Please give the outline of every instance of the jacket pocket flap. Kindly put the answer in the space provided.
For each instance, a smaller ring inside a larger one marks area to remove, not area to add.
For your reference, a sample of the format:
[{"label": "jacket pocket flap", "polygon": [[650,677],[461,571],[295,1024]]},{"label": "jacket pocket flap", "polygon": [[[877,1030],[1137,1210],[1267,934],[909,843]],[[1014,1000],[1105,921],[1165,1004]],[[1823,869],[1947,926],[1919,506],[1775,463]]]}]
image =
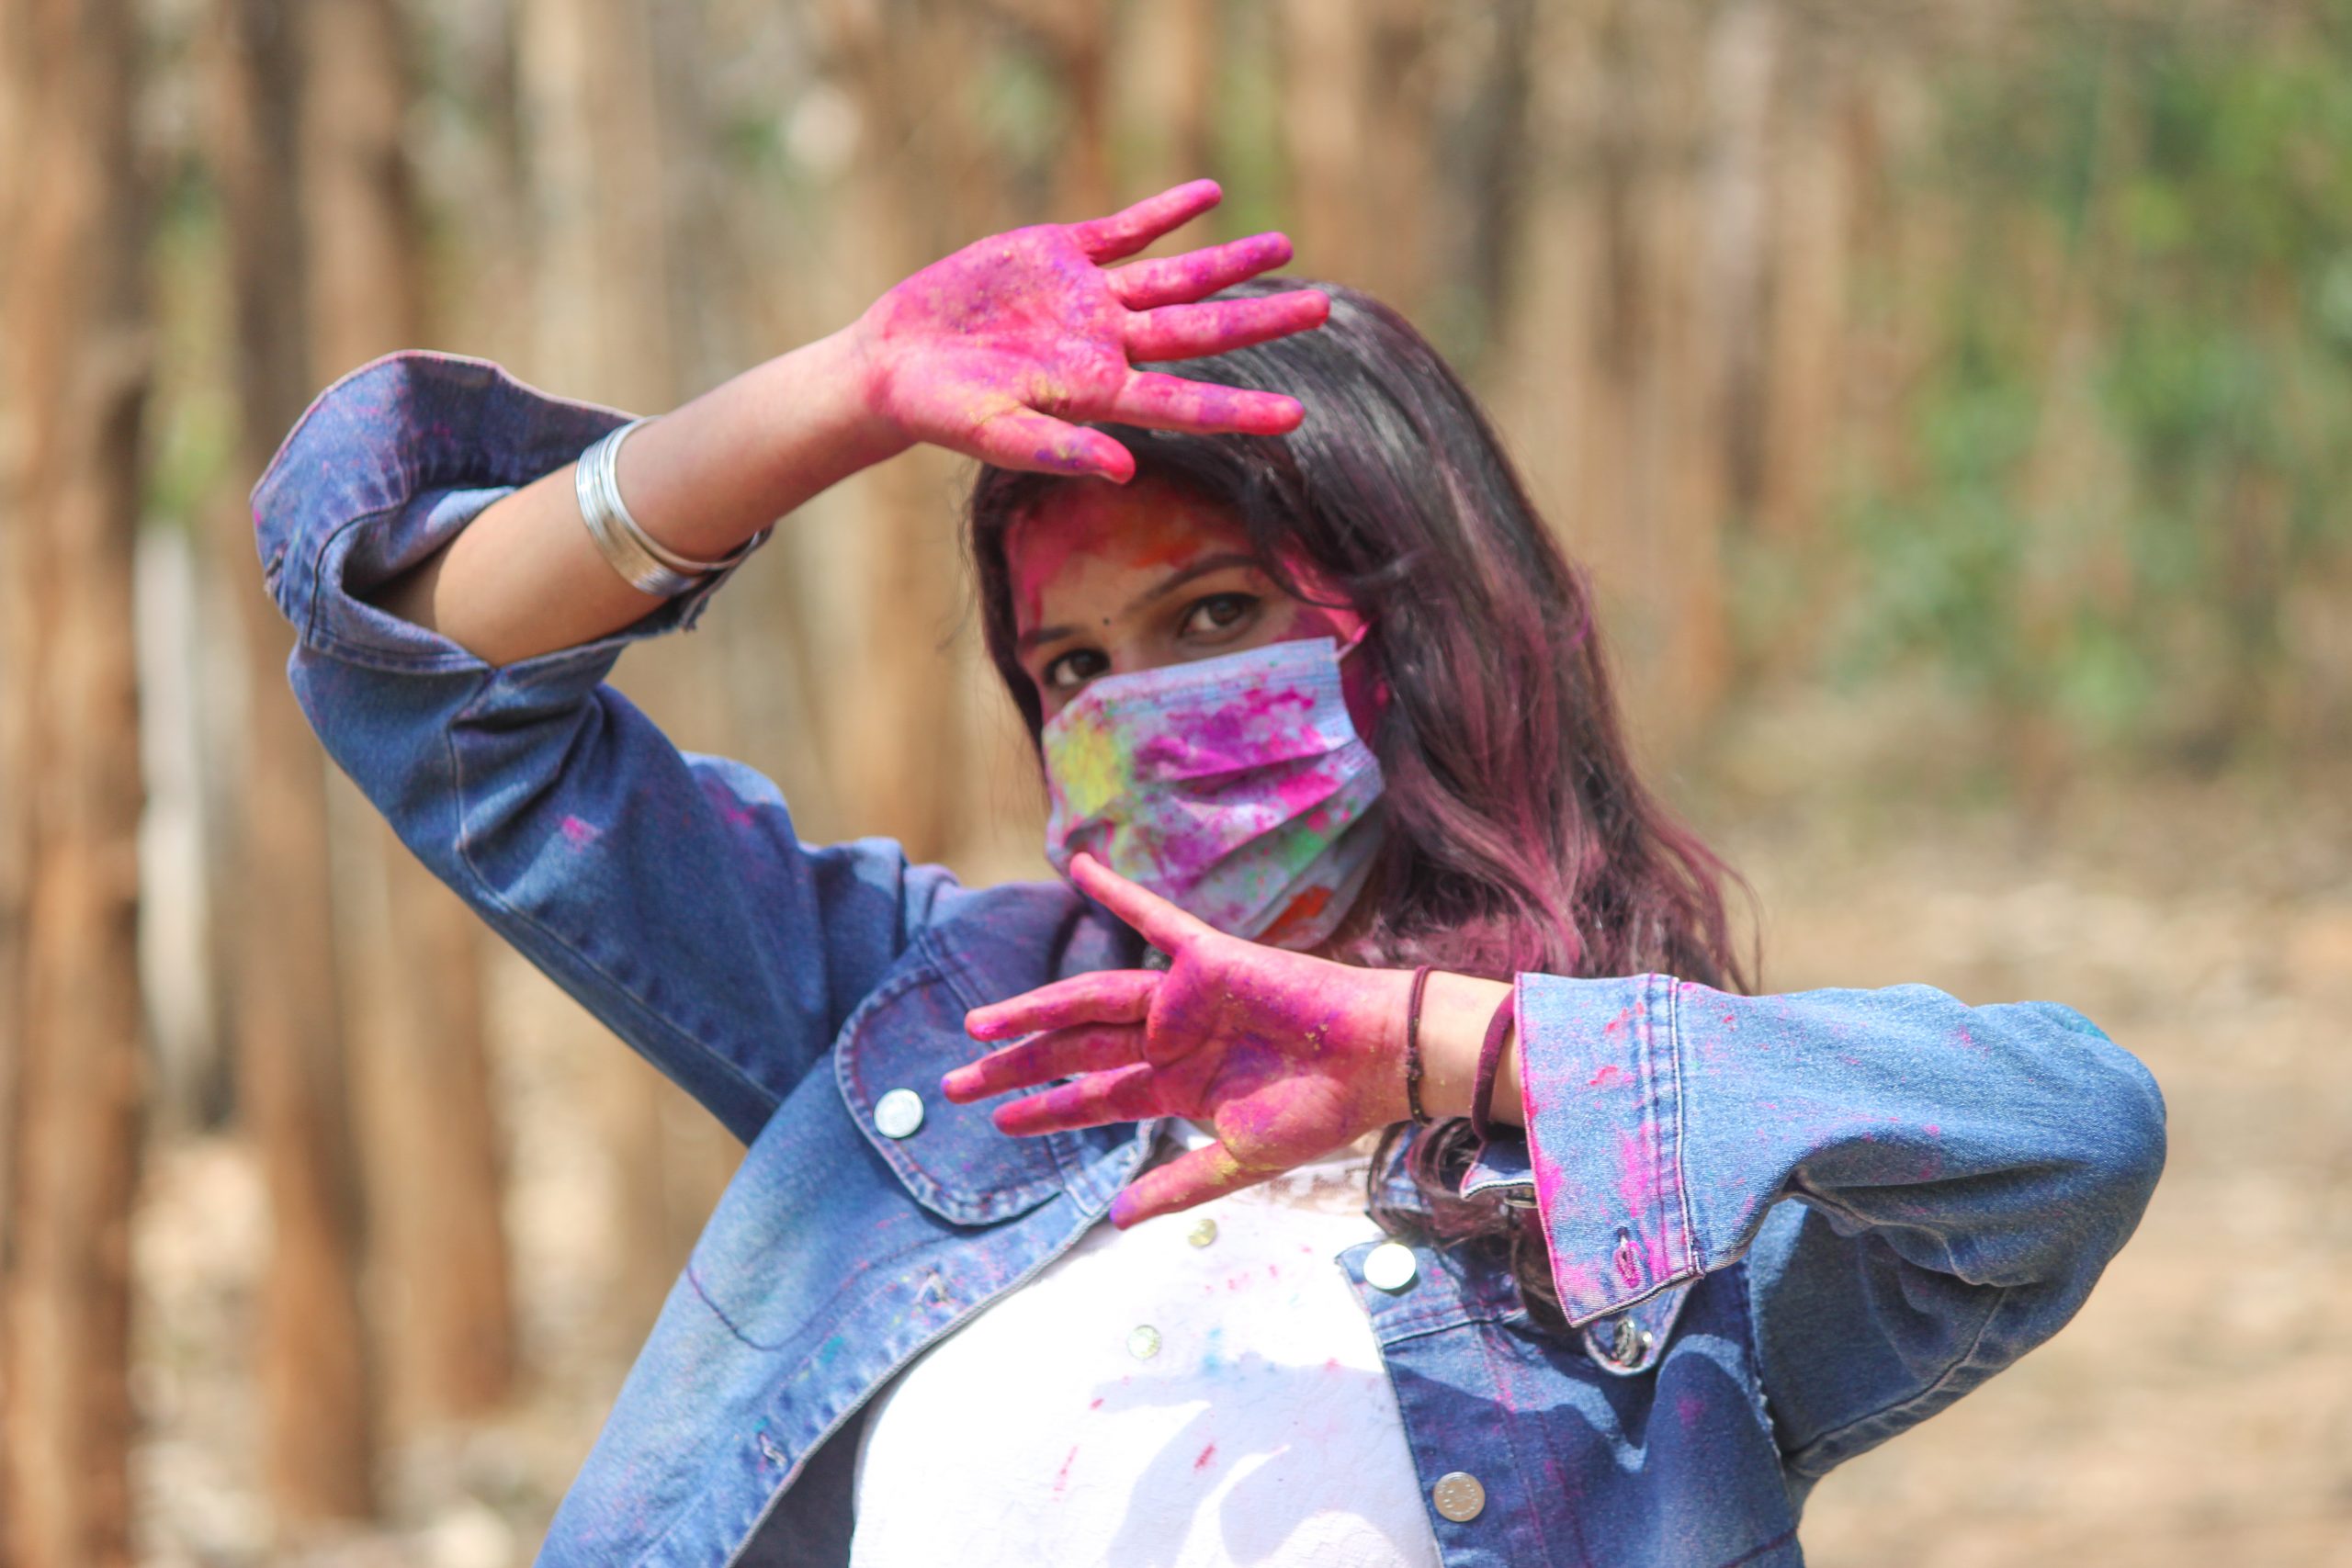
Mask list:
[{"label": "jacket pocket flap", "polygon": [[836,1075],[848,1109],[859,1130],[920,1203],[954,1224],[984,1225],[1025,1213],[1062,1189],[1066,1181],[1050,1137],[1013,1137],[998,1130],[989,1117],[994,1100],[963,1106],[949,1102],[938,1086],[943,1073],[973,1058],[978,1050],[962,1028],[966,1004],[920,936],[910,963],[876,989],[846,1021],[833,1055]]}]

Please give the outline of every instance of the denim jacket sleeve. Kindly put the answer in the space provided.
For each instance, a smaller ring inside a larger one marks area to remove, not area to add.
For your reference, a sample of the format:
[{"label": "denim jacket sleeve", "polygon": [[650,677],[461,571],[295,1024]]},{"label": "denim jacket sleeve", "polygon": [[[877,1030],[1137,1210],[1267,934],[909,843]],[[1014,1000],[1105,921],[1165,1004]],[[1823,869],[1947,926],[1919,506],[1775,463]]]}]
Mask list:
[{"label": "denim jacket sleeve", "polygon": [[2165,1107],[2150,1074],[2075,1011],[2045,1002],[1972,1008],[1926,986],[1742,998],[1657,976],[1583,980],[1522,975],[1518,994],[1529,1160],[1555,1280],[1570,1322],[1580,1325],[1745,1257],[1763,1390],[1792,1480],[1800,1485],[1941,1408],[2059,1330],[2135,1226],[2164,1163]]},{"label": "denim jacket sleeve", "polygon": [[570,461],[624,415],[538,393],[481,359],[410,351],[357,368],[318,397],[288,435],[253,493],[266,584],[298,634],[288,671],[300,707],[329,751],[424,863],[514,946],[747,1141],[823,1053],[853,1008],[910,942],[953,880],[937,867],[911,867],[896,843],[870,840],[815,850],[800,845],[775,786],[753,770],[723,759],[684,753],[605,679],[628,642],[694,626],[725,574],[607,637],[494,669],[448,639],[364,603],[364,595],[439,547],[503,493]]}]

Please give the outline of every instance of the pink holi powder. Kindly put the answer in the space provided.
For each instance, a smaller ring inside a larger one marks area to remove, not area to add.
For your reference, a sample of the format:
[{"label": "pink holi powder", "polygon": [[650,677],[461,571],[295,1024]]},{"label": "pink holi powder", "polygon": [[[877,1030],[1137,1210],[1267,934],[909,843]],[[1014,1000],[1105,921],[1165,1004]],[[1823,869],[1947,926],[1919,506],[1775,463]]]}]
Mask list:
[{"label": "pink holi powder", "polygon": [[1605,1294],[1600,1273],[1589,1265],[1560,1259],[1555,1252],[1554,1262],[1555,1280],[1562,1289],[1566,1298],[1577,1303],[1588,1304],[1600,1301]]},{"label": "pink holi powder", "polygon": [[1602,1066],[1588,1081],[1587,1088],[1601,1089],[1616,1087],[1630,1082],[1630,1076],[1618,1065],[1612,1063]]},{"label": "pink holi powder", "polygon": [[1619,1134],[1621,1168],[1619,1191],[1627,1213],[1636,1219],[1645,1219],[1657,1209],[1660,1196],[1655,1163],[1650,1153],[1657,1137],[1656,1122],[1645,1121],[1636,1131]]},{"label": "pink holi powder", "polygon": [[1193,1462],[1193,1468],[1197,1472],[1205,1469],[1213,1461],[1216,1451],[1216,1444],[1212,1442],[1202,1450]]},{"label": "pink holi powder", "polygon": [[576,849],[584,848],[595,842],[601,836],[602,829],[574,816],[567,815],[560,822],[560,830],[567,842]]}]

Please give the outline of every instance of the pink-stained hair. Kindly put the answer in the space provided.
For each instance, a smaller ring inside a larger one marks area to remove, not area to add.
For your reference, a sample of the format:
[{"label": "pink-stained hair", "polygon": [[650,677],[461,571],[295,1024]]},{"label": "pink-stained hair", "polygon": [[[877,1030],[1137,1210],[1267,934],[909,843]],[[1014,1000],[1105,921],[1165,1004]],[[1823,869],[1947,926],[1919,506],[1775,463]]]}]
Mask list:
[{"label": "pink-stained hair", "polygon": [[[1372,743],[1384,769],[1388,830],[1367,920],[1351,919],[1348,960],[1398,968],[1421,964],[1502,979],[1522,971],[1593,977],[1659,972],[1727,990],[1750,987],[1754,960],[1735,948],[1724,890],[1745,884],[1644,785],[1633,765],[1585,580],[1541,520],[1485,414],[1442,358],[1394,310],[1346,287],[1261,277],[1228,296],[1313,286],[1330,297],[1331,318],[1321,329],[1165,368],[1194,378],[1299,397],[1306,422],[1288,436],[1193,435],[1101,425],[1135,453],[1138,472],[1182,486],[1238,515],[1269,576],[1306,598],[1282,563],[1301,560],[1371,623],[1363,651],[1388,696]],[[1457,1194],[1473,1146],[1466,1122],[1446,1122],[1415,1138],[1408,1123],[1391,1130],[1373,1165],[1373,1210],[1391,1231],[1505,1247],[1532,1314],[1558,1326],[1557,1297],[1533,1213]],[[1007,530],[1056,478],[983,468],[970,497],[967,532],[988,650],[1035,739],[1043,722],[1038,696],[1014,655],[1015,613],[1005,547]],[[1400,1158],[1432,1219],[1427,1225],[1384,1193]]]}]

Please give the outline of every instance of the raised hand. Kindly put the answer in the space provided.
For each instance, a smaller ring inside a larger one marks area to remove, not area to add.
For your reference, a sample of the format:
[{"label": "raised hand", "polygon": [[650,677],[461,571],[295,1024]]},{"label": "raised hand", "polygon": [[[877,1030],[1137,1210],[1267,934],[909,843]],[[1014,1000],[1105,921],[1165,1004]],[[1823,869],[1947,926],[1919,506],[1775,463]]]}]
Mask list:
[{"label": "raised hand", "polygon": [[904,439],[930,442],[1007,468],[1094,474],[1123,483],[1134,474],[1133,458],[1117,441],[1069,422],[1100,420],[1168,430],[1282,434],[1296,427],[1304,413],[1295,399],[1136,369],[1135,363],[1197,357],[1317,327],[1328,317],[1328,299],[1310,289],[1245,299],[1204,302],[1204,296],[1286,263],[1292,251],[1285,236],[1269,232],[1172,257],[1105,269],[1217,204],[1222,192],[1213,180],[1180,186],[1104,219],[1023,228],[977,242],[903,280],[873,304],[857,323],[866,404]]},{"label": "raised hand", "polygon": [[1078,1074],[1074,1081],[999,1106],[991,1119],[1006,1134],[1030,1134],[1173,1113],[1213,1125],[1218,1140],[1145,1173],[1114,1199],[1110,1218],[1120,1228],[1275,1176],[1406,1116],[1402,1039],[1410,976],[1405,972],[1356,968],[1226,935],[1080,853],[1070,866],[1073,881],[1171,957],[1167,971],[1105,971],[1058,981],[967,1014],[967,1032],[985,1042],[1038,1032],[944,1076],[942,1091],[959,1103]]}]

